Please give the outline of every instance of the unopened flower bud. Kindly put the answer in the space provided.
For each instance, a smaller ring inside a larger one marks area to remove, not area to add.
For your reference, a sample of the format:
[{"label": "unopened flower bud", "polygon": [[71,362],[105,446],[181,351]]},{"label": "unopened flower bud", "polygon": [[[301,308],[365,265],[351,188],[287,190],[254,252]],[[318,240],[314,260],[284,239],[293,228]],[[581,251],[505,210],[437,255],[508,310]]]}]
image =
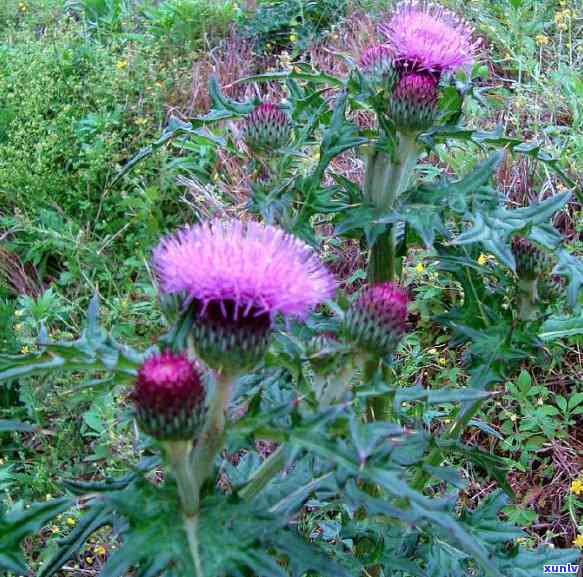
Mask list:
[{"label": "unopened flower bud", "polygon": [[392,90],[397,76],[397,72],[394,63],[393,52],[388,46],[380,44],[369,48],[364,51],[360,58],[359,67],[363,75],[374,88],[380,90]]},{"label": "unopened flower bud", "polygon": [[245,119],[243,127],[243,134],[245,142],[251,150],[259,152],[269,152],[281,149],[289,145],[291,139],[292,129],[291,121],[286,113],[279,109],[276,105],[269,103],[262,103],[253,110]]},{"label": "unopened flower bud", "polygon": [[435,120],[437,112],[438,90],[438,82],[433,74],[426,72],[412,72],[401,77],[396,85],[389,103],[389,112],[396,127],[403,132],[418,132],[429,129]]},{"label": "unopened flower bud", "polygon": [[132,396],[135,405],[138,424],[144,432],[161,441],[188,440],[193,439],[200,430],[204,421],[205,405],[205,393],[198,370],[186,356],[168,352],[149,357],[140,368]]},{"label": "unopened flower bud", "polygon": [[269,345],[271,334],[272,321],[269,313],[255,308],[248,310],[231,300],[210,301],[205,309],[201,304],[193,328],[193,333],[197,355],[213,369],[229,372],[239,372],[251,369],[261,361]]},{"label": "unopened flower bud", "polygon": [[550,270],[550,257],[534,244],[525,238],[516,237],[512,239],[511,247],[516,263],[516,271],[519,277],[527,279],[533,279]]},{"label": "unopened flower bud", "polygon": [[405,289],[394,283],[380,283],[366,287],[356,301],[351,305],[346,315],[346,325],[348,336],[364,351],[383,356],[395,350],[407,329],[407,309],[408,297]]}]

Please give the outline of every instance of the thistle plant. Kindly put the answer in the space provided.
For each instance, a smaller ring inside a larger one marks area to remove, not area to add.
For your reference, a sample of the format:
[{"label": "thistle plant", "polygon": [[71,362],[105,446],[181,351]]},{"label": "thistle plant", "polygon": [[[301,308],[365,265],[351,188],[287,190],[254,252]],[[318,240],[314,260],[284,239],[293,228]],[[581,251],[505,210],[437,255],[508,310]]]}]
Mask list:
[{"label": "thistle plant", "polygon": [[[395,143],[393,150],[386,150],[381,146],[374,146],[368,154],[364,194],[380,211],[387,212],[394,208],[400,196],[407,187],[420,151],[417,137],[420,132],[430,129],[437,118],[440,79],[472,64],[479,43],[471,40],[472,30],[454,14],[435,4],[412,1],[406,1],[399,4],[389,21],[380,25],[379,30],[385,36],[386,44],[381,53],[391,55],[391,69],[395,71],[394,86],[387,103],[388,121],[394,132],[384,135]],[[393,281],[400,275],[400,260],[397,256],[397,235],[393,227],[389,226],[389,230],[382,235],[371,249],[369,276],[369,282]],[[382,126],[388,125],[383,119],[385,111],[376,107]]]},{"label": "thistle plant", "polygon": [[[211,79],[212,112],[190,123],[175,123],[155,145],[131,161],[129,169],[175,135],[221,148],[239,159],[240,152],[225,135],[225,119],[240,123],[252,160],[270,168],[271,156],[286,158],[286,179],[273,170],[263,185],[276,201],[252,198],[249,205],[279,227],[250,220],[213,220],[189,226],[163,238],[153,250],[152,265],[161,299],[169,327],[154,345],[142,353],[119,343],[99,326],[97,299],[91,301],[86,329],[76,342],[55,342],[41,329],[37,351],[25,355],[0,357],[0,382],[64,371],[91,375],[91,384],[130,389],[138,427],[149,437],[137,439],[135,447],[159,447],[167,475],[149,475],[161,461],[147,457],[122,478],[99,480],[65,479],[66,498],[11,512],[0,523],[0,568],[27,574],[20,542],[67,509],[82,504],[84,518],[39,570],[38,577],[54,576],[95,531],[112,526],[120,546],[103,567],[105,576],[221,577],[247,575],[336,577],[424,575],[472,577],[530,577],[545,562],[574,562],[578,552],[546,548],[531,551],[518,546],[523,534],[500,514],[513,494],[506,478],[508,460],[469,444],[463,433],[478,422],[485,436],[492,428],[476,419],[482,406],[509,380],[520,362],[540,352],[540,341],[573,331],[571,319],[541,323],[532,315],[539,280],[549,271],[543,249],[557,255],[554,273],[566,279],[567,303],[574,308],[583,279],[583,264],[569,252],[549,219],[570,199],[568,191],[525,208],[509,208],[491,184],[501,153],[494,153],[456,181],[444,177],[424,186],[410,186],[421,148],[456,139],[484,150],[499,146],[558,166],[539,150],[496,132],[477,131],[461,125],[463,94],[452,83],[453,76],[473,64],[479,44],[459,17],[432,3],[406,1],[398,4],[392,17],[379,28],[386,42],[364,50],[354,71],[342,78],[316,72],[305,63],[292,72],[260,75],[246,81],[286,80],[286,112],[274,105],[230,100]],[[429,387],[410,342],[419,342],[409,295],[421,289],[402,273],[401,263],[411,246],[423,244],[430,252],[439,281],[452,279],[461,298],[441,305],[431,318],[458,357],[463,386]],[[337,281],[322,263],[321,254],[342,235],[354,237],[370,256],[357,275],[368,280],[359,293],[337,291]],[[465,482],[449,464],[466,462],[501,488],[468,509],[460,492]],[[363,186],[336,173],[332,160],[351,149],[364,152],[367,164]],[[522,301],[517,312],[500,306],[518,276]],[[360,129],[348,118],[364,108],[377,114],[374,128]],[[443,127],[443,95],[458,103],[454,114],[460,125]],[[310,528],[310,508],[318,508],[318,527]],[[273,451],[266,457],[256,446],[267,441]],[[313,166],[298,168],[298,159],[314,158]],[[515,237],[525,232],[540,245]],[[435,481],[439,489],[425,491]]]}]

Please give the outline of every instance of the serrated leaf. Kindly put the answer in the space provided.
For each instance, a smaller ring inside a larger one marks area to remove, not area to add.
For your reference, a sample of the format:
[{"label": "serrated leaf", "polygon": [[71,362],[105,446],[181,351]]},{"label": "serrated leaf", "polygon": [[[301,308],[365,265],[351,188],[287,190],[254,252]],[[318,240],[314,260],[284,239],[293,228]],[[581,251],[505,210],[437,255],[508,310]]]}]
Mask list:
[{"label": "serrated leaf", "polygon": [[111,524],[111,513],[106,511],[100,506],[96,506],[83,515],[69,535],[59,541],[59,548],[55,554],[46,562],[38,573],[38,577],[50,577],[60,570],[66,561],[75,555],[75,553],[80,552],[83,545],[90,535],[105,525]]},{"label": "serrated leaf", "polygon": [[37,532],[49,521],[72,506],[73,502],[70,498],[64,498],[36,504],[27,509],[9,511],[4,517],[0,518],[0,567],[18,574],[26,574],[28,570],[20,546],[21,542],[27,537]]},{"label": "serrated leaf", "polygon": [[576,307],[578,295],[583,285],[583,261],[575,256],[568,253],[565,249],[561,249],[558,253],[558,263],[553,271],[553,273],[564,277],[568,279],[567,295],[569,304],[572,308]]}]

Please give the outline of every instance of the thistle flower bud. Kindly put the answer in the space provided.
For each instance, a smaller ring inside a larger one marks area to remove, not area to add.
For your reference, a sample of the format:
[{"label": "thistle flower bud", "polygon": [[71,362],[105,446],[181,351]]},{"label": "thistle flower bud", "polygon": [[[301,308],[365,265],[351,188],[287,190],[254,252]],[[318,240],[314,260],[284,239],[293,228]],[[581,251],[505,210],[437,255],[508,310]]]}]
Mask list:
[{"label": "thistle flower bud", "polygon": [[252,307],[249,311],[231,300],[211,301],[205,308],[201,303],[193,328],[196,350],[201,359],[212,368],[230,373],[236,373],[251,369],[261,361],[269,345],[272,324],[270,314],[264,311]]},{"label": "thistle flower bud", "polygon": [[269,103],[262,103],[253,110],[245,119],[243,127],[243,134],[245,142],[250,149],[259,152],[268,152],[280,149],[286,147],[290,143],[292,130],[291,122],[287,114],[282,111],[276,105]]},{"label": "thistle flower bud", "polygon": [[397,72],[394,65],[393,52],[388,46],[382,44],[373,46],[365,50],[361,56],[359,64],[359,68],[364,76],[375,89],[382,90],[392,90],[397,77]]},{"label": "thistle flower bud", "polygon": [[525,238],[516,237],[512,239],[511,248],[516,261],[516,271],[519,277],[527,279],[533,279],[550,270],[550,259],[548,255],[541,250],[534,244]]},{"label": "thistle flower bud", "polygon": [[147,359],[140,368],[132,396],[135,405],[138,424],[144,432],[161,441],[192,440],[203,425],[205,411],[204,403],[205,393],[199,373],[191,361],[183,355],[164,352]]},{"label": "thistle flower bud", "polygon": [[364,351],[383,356],[395,350],[407,329],[407,309],[408,297],[405,289],[394,283],[382,283],[367,286],[356,301],[351,305],[346,315],[346,326],[349,337]]},{"label": "thistle flower bud", "polygon": [[435,77],[431,73],[423,72],[412,72],[401,77],[396,85],[389,103],[389,111],[395,125],[400,130],[404,132],[420,132],[431,127],[436,117],[438,94],[438,83]]}]

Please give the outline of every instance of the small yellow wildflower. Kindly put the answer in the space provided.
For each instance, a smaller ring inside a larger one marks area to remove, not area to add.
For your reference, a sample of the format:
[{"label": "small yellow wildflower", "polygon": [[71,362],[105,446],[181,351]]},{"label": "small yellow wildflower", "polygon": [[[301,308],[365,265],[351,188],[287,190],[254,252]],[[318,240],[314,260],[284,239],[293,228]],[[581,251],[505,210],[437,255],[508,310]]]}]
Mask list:
[{"label": "small yellow wildflower", "polygon": [[141,126],[145,125],[148,121],[148,119],[143,117],[140,117],[136,119],[135,122],[137,125]]},{"label": "small yellow wildflower", "polygon": [[442,357],[440,358],[437,361],[439,365],[444,366],[447,364],[447,359],[446,359]]},{"label": "small yellow wildflower", "polygon": [[14,327],[15,331],[19,332],[22,331],[23,327],[23,324],[21,323],[17,323]]},{"label": "small yellow wildflower", "polygon": [[52,494],[49,493],[45,495],[45,499],[48,501],[52,499],[53,498]]},{"label": "small yellow wildflower", "polygon": [[583,482],[581,479],[577,479],[571,483],[570,488],[571,493],[578,495],[583,494]]},{"label": "small yellow wildflower", "polygon": [[95,546],[94,552],[96,555],[103,556],[105,555],[107,551],[104,546],[100,545],[99,544],[96,548]]},{"label": "small yellow wildflower", "polygon": [[292,42],[296,42],[298,40],[298,36],[296,34],[292,34],[289,36],[289,40]]},{"label": "small yellow wildflower", "polygon": [[126,68],[128,65],[128,61],[124,59],[122,59],[118,61],[117,60],[116,67],[118,70],[122,70]]},{"label": "small yellow wildflower", "polygon": [[488,257],[483,253],[481,253],[477,260],[477,261],[480,266],[484,266],[488,261]]},{"label": "small yellow wildflower", "polygon": [[14,314],[15,314],[16,317],[20,317],[24,315],[24,311],[22,310],[16,310]]},{"label": "small yellow wildflower", "polygon": [[518,416],[515,414],[511,413],[510,415],[510,419],[512,422],[516,422],[518,420]]},{"label": "small yellow wildflower", "polygon": [[77,521],[76,520],[74,517],[68,517],[66,520],[67,525],[71,526],[71,527],[75,526]]},{"label": "small yellow wildflower", "polygon": [[30,350],[28,346],[25,345],[21,347],[21,353],[26,354],[30,352]]},{"label": "small yellow wildflower", "polygon": [[22,2],[22,3],[19,4],[19,9],[21,12],[25,12],[27,9],[27,8],[26,4]]},{"label": "small yellow wildflower", "polygon": [[418,263],[415,268],[416,272],[420,274],[424,272],[425,271],[425,267],[423,263]]},{"label": "small yellow wildflower", "polygon": [[538,34],[535,38],[536,42],[539,46],[543,46],[548,45],[550,40],[549,39],[546,35],[542,34]]},{"label": "small yellow wildflower", "polygon": [[91,557],[85,557],[85,561],[88,565],[92,565],[94,561],[93,560]]},{"label": "small yellow wildflower", "polygon": [[582,534],[577,535],[577,536],[573,542],[574,547],[575,546],[583,549],[583,534]]}]

